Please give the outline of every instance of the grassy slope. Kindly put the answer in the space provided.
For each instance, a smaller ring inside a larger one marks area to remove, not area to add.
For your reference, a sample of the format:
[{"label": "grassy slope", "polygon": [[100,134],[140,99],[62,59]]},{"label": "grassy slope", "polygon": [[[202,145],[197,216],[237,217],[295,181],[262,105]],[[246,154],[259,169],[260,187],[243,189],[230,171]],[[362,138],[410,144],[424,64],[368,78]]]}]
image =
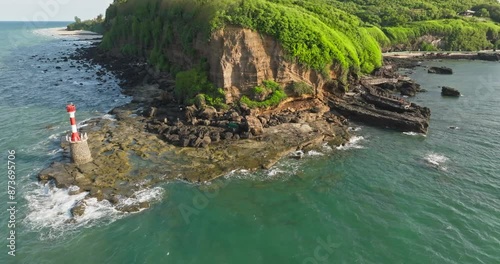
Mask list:
[{"label": "grassy slope", "polygon": [[[443,38],[445,44],[443,50],[475,50],[491,48],[498,48],[500,43],[498,42],[500,30],[500,4],[495,0],[464,0],[460,1],[448,0],[437,1],[433,0],[396,0],[392,1],[372,0],[331,0],[330,3],[349,13],[356,15],[366,24],[375,26],[370,31],[383,47],[388,47],[396,45],[413,43],[420,37],[426,35],[434,35]],[[484,17],[465,18],[457,14],[469,9],[477,11],[476,15]],[[424,45],[424,48],[434,48],[429,45]]]},{"label": "grassy slope", "polygon": [[[339,67],[346,77],[348,71],[361,72],[370,72],[381,65],[380,49],[376,40],[362,24],[358,18],[328,4],[327,0],[304,1],[270,0],[232,0],[220,1],[188,0],[130,0],[125,3],[111,6],[106,15],[107,32],[103,44],[103,48],[114,48],[117,43],[126,43],[121,50],[126,54],[147,56],[156,64],[168,68],[167,58],[162,57],[162,48],[173,42],[172,35],[177,35],[182,41],[186,54],[193,52],[190,46],[195,36],[200,33],[208,37],[212,32],[221,28],[228,24],[243,26],[275,37],[281,42],[290,59],[320,71],[324,71],[333,64]],[[144,50],[150,50],[149,54],[144,54]]]},{"label": "grassy slope", "polygon": [[435,1],[423,0],[397,0],[393,1],[369,0],[223,0],[215,1],[197,0],[119,0],[109,8],[106,15],[107,31],[103,45],[104,48],[115,48],[119,44],[124,54],[147,56],[152,63],[164,70],[172,70],[173,65],[169,65],[168,58],[163,56],[162,48],[172,43],[174,34],[181,38],[185,50],[188,54],[192,53],[191,43],[198,33],[204,33],[208,37],[210,33],[229,24],[240,25],[276,37],[283,45],[291,60],[295,59],[301,64],[323,71],[333,63],[345,71],[369,72],[380,65],[381,61],[379,46],[386,47],[398,44],[408,44],[425,35],[436,35],[444,38],[446,50],[475,50],[496,47],[499,43],[500,25],[495,22],[460,18],[456,13],[468,9],[479,10],[485,8],[493,20],[500,20],[500,5],[494,0]]}]

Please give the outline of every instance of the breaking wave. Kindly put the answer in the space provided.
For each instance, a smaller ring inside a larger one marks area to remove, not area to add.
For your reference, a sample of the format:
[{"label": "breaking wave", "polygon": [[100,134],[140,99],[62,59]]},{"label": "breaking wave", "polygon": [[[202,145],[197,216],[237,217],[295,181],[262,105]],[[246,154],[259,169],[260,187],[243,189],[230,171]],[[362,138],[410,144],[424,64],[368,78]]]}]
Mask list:
[{"label": "breaking wave", "polygon": [[357,132],[362,130],[362,127],[348,127],[348,131]]},{"label": "breaking wave", "polygon": [[410,136],[421,136],[426,137],[426,135],[422,133],[412,132],[403,132],[403,134]]},{"label": "breaking wave", "polygon": [[365,148],[361,145],[360,144],[366,139],[362,136],[354,136],[350,138],[349,142],[346,143],[342,145],[336,147],[337,150],[342,150],[357,149],[361,149]]},{"label": "breaking wave", "polygon": [[448,167],[444,166],[449,159],[445,156],[440,154],[432,153],[428,153],[424,158],[427,164],[431,166],[445,171],[448,169],[446,168]]},{"label": "breaking wave", "polygon": [[[128,214],[117,210],[109,201],[105,200],[99,201],[95,198],[87,198],[88,193],[84,192],[77,194],[72,194],[72,192],[79,188],[75,186],[68,189],[61,189],[56,187],[51,183],[45,184],[35,184],[34,188],[26,194],[25,198],[27,201],[28,213],[26,217],[23,221],[26,226],[33,231],[39,232],[41,240],[58,238],[68,233],[72,233],[81,229],[103,224],[109,224],[127,215]],[[150,189],[144,189],[139,191],[134,194],[133,198],[121,199],[116,206],[125,205],[132,205],[136,203],[159,201],[163,196],[164,189],[158,187]],[[82,216],[72,216],[71,209],[80,201],[85,201],[85,210]]]}]

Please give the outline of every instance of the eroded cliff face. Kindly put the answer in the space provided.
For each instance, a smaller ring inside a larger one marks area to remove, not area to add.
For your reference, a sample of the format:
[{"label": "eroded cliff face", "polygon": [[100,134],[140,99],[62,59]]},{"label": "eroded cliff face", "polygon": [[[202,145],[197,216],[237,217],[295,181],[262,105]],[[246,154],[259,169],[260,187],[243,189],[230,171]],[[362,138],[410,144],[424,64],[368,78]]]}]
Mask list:
[{"label": "eroded cliff face", "polygon": [[[207,58],[210,67],[209,78],[216,86],[224,89],[226,93],[226,102],[231,103],[237,101],[243,95],[248,95],[252,88],[260,84],[265,80],[273,80],[285,86],[293,82],[305,82],[313,87],[317,96],[321,98],[322,94],[320,91],[325,84],[326,80],[319,72],[309,69],[291,61],[285,57],[285,53],[279,42],[269,36],[262,35],[257,32],[239,27],[228,26],[212,34],[208,42],[198,39],[194,46],[200,57]],[[171,50],[169,55],[177,54],[177,56],[168,56],[177,61],[178,56],[178,52]],[[330,70],[330,78],[335,78],[335,71]],[[185,65],[185,61],[181,62]]]}]

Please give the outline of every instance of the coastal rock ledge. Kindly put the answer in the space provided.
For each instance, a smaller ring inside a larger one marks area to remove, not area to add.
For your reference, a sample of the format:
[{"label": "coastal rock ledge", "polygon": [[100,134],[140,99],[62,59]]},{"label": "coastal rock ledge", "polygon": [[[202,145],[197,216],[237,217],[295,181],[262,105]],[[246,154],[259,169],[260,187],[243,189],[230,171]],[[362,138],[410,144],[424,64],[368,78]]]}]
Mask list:
[{"label": "coastal rock ledge", "polygon": [[428,73],[437,74],[453,74],[453,70],[450,68],[442,66],[443,67],[431,67],[428,69]]}]

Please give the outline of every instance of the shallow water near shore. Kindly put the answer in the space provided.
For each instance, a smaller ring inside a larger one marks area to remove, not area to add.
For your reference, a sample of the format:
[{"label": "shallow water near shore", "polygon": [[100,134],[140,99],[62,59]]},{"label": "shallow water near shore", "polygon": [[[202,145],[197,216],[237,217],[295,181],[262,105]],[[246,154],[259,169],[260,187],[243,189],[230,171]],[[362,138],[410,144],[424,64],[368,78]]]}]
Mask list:
[{"label": "shallow water near shore", "polygon": [[[111,75],[105,84],[99,85],[92,73],[70,68],[68,62],[38,61],[36,55],[55,59],[88,42],[65,41],[18,24],[0,23],[0,34],[22,33],[29,38],[15,47],[8,42],[0,44],[0,140],[1,162],[7,163],[7,150],[16,149],[18,211],[16,215],[16,257],[7,256],[6,228],[1,228],[0,235],[5,244],[0,252],[0,263],[357,263],[496,263],[500,257],[500,167],[498,160],[500,153],[500,64],[491,62],[465,61],[424,61],[423,65],[452,67],[455,75],[428,75],[425,68],[419,66],[412,75],[427,91],[409,100],[431,108],[432,114],[428,136],[393,131],[352,124],[354,137],[346,146],[335,148],[325,147],[305,154],[303,159],[284,159],[269,171],[236,171],[207,185],[200,186],[179,182],[167,183],[141,193],[140,199],[155,201],[151,208],[138,213],[126,215],[119,213],[108,204],[96,201],[77,223],[67,223],[69,206],[82,197],[68,195],[68,191],[37,185],[36,173],[60,156],[58,140],[70,128],[64,106],[69,100],[77,104],[79,121],[92,117],[102,116],[113,107],[128,102],[129,98],[120,95],[116,80]],[[464,94],[459,98],[443,98],[440,94],[440,85],[455,87]],[[0,225],[7,226],[7,191],[2,191],[3,208],[0,212]],[[43,25],[39,27],[61,27],[66,23]],[[6,186],[5,172],[0,184]]]}]

